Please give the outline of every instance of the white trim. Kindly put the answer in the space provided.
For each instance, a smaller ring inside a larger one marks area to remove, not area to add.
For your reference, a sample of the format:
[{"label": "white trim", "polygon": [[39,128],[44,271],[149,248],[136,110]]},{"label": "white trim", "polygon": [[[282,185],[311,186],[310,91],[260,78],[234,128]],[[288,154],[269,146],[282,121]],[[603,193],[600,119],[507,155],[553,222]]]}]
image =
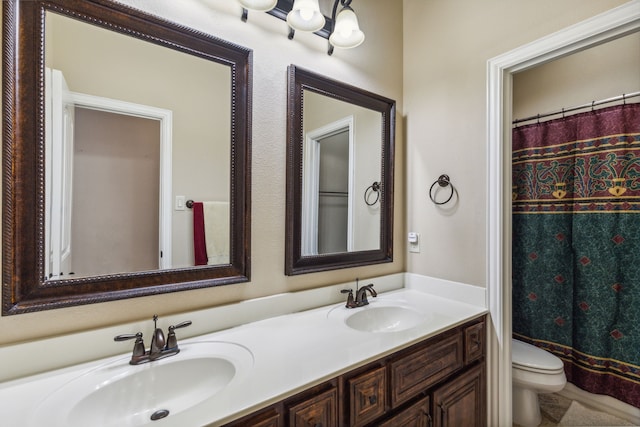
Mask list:
[{"label": "white trim", "polygon": [[512,332],[511,303],[511,262],[510,241],[511,235],[510,202],[511,184],[509,179],[511,168],[507,161],[510,157],[512,85],[512,74],[615,39],[640,30],[640,0],[634,0],[620,6],[489,60],[487,66],[488,81],[487,92],[487,184],[488,203],[487,208],[487,274],[488,304],[497,339],[496,348],[497,368],[488,378],[490,402],[494,402],[489,409],[489,425],[512,426],[511,373],[511,356],[510,337]]},{"label": "white trim", "polygon": [[70,92],[72,102],[77,106],[84,108],[155,120],[160,121],[160,166],[159,189],[159,269],[167,269],[172,268],[172,148],[172,111],[145,105],[75,92]]},{"label": "white trim", "polygon": [[347,232],[347,252],[353,251],[354,237],[354,211],[355,161],[354,143],[355,137],[354,115],[350,115],[316,129],[307,132],[303,149],[304,164],[303,173],[302,228],[302,256],[318,255],[318,233],[319,185],[320,151],[320,140],[332,136],[341,132],[348,131],[349,169],[348,175],[349,181]]}]

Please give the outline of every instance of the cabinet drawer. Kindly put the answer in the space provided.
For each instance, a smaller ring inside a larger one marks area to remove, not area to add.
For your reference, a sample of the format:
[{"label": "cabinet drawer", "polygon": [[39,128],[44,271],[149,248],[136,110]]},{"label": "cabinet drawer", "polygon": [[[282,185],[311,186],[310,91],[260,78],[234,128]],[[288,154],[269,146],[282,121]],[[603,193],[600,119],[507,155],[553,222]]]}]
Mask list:
[{"label": "cabinet drawer", "polygon": [[464,359],[465,365],[470,363],[480,358],[484,355],[485,329],[485,323],[483,321],[470,326],[469,326],[464,329],[465,355]]},{"label": "cabinet drawer", "polygon": [[225,425],[225,427],[282,427],[283,425],[282,418],[279,411],[274,407],[267,409],[267,410],[250,415]]},{"label": "cabinet drawer", "polygon": [[338,427],[337,408],[338,393],[335,387],[325,392],[311,398],[289,407],[289,427]]},{"label": "cabinet drawer", "polygon": [[348,380],[349,394],[349,401],[351,426],[362,426],[369,422],[374,420],[385,413],[386,405],[386,371],[385,367],[380,367]]},{"label": "cabinet drawer", "polygon": [[430,413],[430,402],[429,397],[425,397],[408,408],[400,412],[391,418],[379,424],[378,427],[432,427],[432,419]]},{"label": "cabinet drawer", "polygon": [[463,366],[463,351],[462,334],[457,333],[438,341],[430,343],[424,347],[397,360],[391,362],[390,366],[391,390],[391,404],[394,408],[431,386]]}]

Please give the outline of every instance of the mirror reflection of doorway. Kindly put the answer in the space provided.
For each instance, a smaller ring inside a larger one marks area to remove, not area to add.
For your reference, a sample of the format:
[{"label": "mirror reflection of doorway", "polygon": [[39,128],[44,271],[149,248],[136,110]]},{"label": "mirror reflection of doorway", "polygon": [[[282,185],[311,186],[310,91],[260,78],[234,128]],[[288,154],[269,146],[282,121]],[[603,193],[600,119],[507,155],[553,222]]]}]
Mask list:
[{"label": "mirror reflection of doorway", "polygon": [[171,267],[171,133],[172,113],[168,110],[69,91],[61,71],[47,69],[45,169],[46,173],[45,280],[137,271],[154,270]]},{"label": "mirror reflection of doorway", "polygon": [[83,108],[76,107],[73,186],[74,190],[72,230],[73,268],[75,273],[80,275],[100,273],[153,270],[158,269],[159,238],[159,196],[158,185],[160,173],[160,126],[157,120]]},{"label": "mirror reflection of doorway", "polygon": [[318,215],[318,253],[334,253],[347,251],[348,223],[349,179],[349,129],[344,129],[336,133],[318,140],[320,148]]},{"label": "mirror reflection of doorway", "polygon": [[305,137],[304,152],[302,222],[302,255],[312,255],[349,252],[353,249],[353,203],[354,167],[354,123],[353,116],[349,116],[308,132]]}]

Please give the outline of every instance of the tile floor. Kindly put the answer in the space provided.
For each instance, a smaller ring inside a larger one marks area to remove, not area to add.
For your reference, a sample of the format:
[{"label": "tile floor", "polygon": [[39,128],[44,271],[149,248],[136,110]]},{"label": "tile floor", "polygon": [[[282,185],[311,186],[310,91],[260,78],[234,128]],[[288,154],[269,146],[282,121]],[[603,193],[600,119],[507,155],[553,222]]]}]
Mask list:
[{"label": "tile floor", "polygon": [[[564,397],[557,394],[539,394],[542,417],[542,421],[540,427],[568,426],[595,427],[606,427],[633,426],[635,425],[623,419],[587,407],[576,401]],[[516,423],[513,427],[519,427]]]}]

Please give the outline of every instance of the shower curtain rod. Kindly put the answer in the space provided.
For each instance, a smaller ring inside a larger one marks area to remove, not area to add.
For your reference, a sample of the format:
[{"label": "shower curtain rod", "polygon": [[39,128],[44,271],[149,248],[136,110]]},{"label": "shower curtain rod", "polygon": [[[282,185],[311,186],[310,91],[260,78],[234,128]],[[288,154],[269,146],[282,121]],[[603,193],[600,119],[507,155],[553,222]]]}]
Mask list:
[{"label": "shower curtain rod", "polygon": [[539,114],[525,118],[513,120],[512,124],[517,124],[523,122],[539,119],[560,114],[563,114],[587,108],[592,108],[601,105],[618,101],[626,101],[627,99],[640,96],[640,91],[635,92],[597,101],[593,101],[590,103],[563,109],[543,114]]}]

